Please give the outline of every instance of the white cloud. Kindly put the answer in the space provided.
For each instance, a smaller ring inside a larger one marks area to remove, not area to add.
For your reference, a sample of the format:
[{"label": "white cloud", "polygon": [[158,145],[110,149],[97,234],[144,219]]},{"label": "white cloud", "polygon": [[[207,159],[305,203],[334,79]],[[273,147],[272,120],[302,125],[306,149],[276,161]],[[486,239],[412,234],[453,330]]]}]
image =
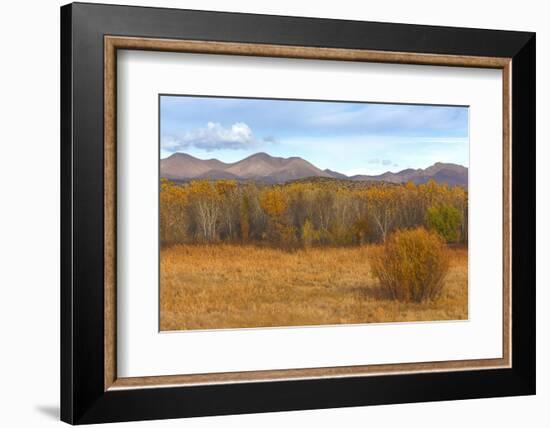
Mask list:
[{"label": "white cloud", "polygon": [[371,158],[373,159],[369,159],[368,162],[370,164],[380,164],[385,166],[390,165],[395,162],[391,161],[393,160],[385,159],[383,159],[381,160],[377,158]]},{"label": "white cloud", "polygon": [[178,151],[192,146],[201,149],[208,151],[212,151],[220,149],[247,149],[252,147],[258,142],[249,126],[243,122],[237,122],[227,128],[218,123],[212,122],[208,122],[206,128],[199,128],[176,136],[172,135],[163,137],[161,144],[163,150],[174,151]]}]

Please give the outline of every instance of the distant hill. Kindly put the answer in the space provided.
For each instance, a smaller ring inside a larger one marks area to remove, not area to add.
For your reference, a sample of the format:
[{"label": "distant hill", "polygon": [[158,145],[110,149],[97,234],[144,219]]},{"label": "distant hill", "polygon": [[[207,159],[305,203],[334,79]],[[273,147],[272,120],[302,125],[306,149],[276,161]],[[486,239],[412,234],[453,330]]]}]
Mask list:
[{"label": "distant hill", "polygon": [[330,175],[330,177],[338,179],[348,179],[351,178],[346,175],[329,169],[325,169],[324,172]]},{"label": "distant hill", "polygon": [[321,170],[309,162],[299,157],[284,158],[271,156],[265,153],[257,153],[234,163],[225,163],[215,159],[202,160],[183,153],[176,153],[160,161],[160,177],[178,181],[187,181],[193,179],[221,179],[252,180],[267,183],[283,183],[289,181],[315,177],[361,181],[382,181],[392,183],[403,183],[411,181],[417,184],[422,184],[432,179],[438,182],[467,187],[468,183],[468,169],[460,165],[439,162],[425,169],[406,169],[396,173],[388,172],[378,175],[355,175],[350,177],[344,174],[327,169]]},{"label": "distant hill", "polygon": [[388,172],[378,175],[356,175],[349,178],[355,180],[369,180],[382,181],[394,183],[405,183],[410,181],[416,184],[421,184],[425,183],[431,179],[440,183],[446,183],[453,186],[456,185],[467,187],[468,183],[468,168],[457,164],[436,162],[434,165],[424,169],[406,169],[396,173]]},{"label": "distant hill", "polygon": [[223,171],[228,165],[216,159],[202,160],[184,153],[176,153],[165,159],[161,160],[161,177],[176,180],[191,178],[196,178],[211,171],[216,170]]},{"label": "distant hill", "polygon": [[161,177],[181,181],[193,179],[225,179],[252,180],[270,183],[278,183],[310,177],[332,177],[328,173],[321,170],[305,160],[298,157],[284,158],[271,156],[265,153],[257,153],[235,163],[224,163],[215,159],[201,160],[187,154],[177,153],[161,161]]}]

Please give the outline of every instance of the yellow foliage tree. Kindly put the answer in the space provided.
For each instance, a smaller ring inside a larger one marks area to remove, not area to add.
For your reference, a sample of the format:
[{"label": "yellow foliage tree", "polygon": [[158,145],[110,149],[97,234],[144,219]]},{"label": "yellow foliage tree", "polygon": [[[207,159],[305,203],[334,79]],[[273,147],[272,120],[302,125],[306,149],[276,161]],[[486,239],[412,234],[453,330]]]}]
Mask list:
[{"label": "yellow foliage tree", "polygon": [[368,206],[368,210],[381,236],[382,241],[385,242],[388,234],[391,230],[397,217],[398,209],[397,201],[398,191],[397,186],[373,186],[367,190],[366,195]]},{"label": "yellow foliage tree", "polygon": [[160,186],[160,238],[161,244],[171,244],[185,241],[187,237],[187,213],[186,211],[188,196],[186,189],[163,179]]},{"label": "yellow foliage tree", "polygon": [[250,213],[249,215],[250,207],[250,203],[248,195],[243,195],[240,207],[240,223],[241,237],[243,242],[247,242],[249,238],[250,228]]},{"label": "yellow foliage tree", "polygon": [[216,185],[206,180],[198,180],[190,183],[187,187],[193,205],[196,209],[201,240],[208,242],[217,241],[217,229],[222,208],[221,203],[221,195]]},{"label": "yellow foliage tree", "polygon": [[274,187],[263,191],[260,195],[260,206],[266,214],[268,218],[267,227],[267,235],[271,240],[280,244],[287,245],[293,243],[293,228],[285,220],[284,215],[288,206],[288,202],[285,194],[280,187]]},{"label": "yellow foliage tree", "polygon": [[281,217],[285,211],[287,207],[287,202],[284,194],[281,188],[273,188],[264,190],[260,195],[260,204],[262,208],[268,216],[275,218]]},{"label": "yellow foliage tree", "polygon": [[[466,242],[468,226],[468,194],[465,188],[438,183],[432,180],[424,184],[417,185],[411,182],[404,184],[395,184],[315,179],[271,186],[252,182],[243,183],[232,180],[196,180],[186,183],[174,183],[162,179],[160,196],[161,244],[183,242],[215,242],[221,240],[232,242],[246,242],[252,240],[261,240],[275,246],[289,246],[300,242],[305,245],[349,245],[370,242],[385,242],[390,233],[399,229],[411,229],[419,226],[434,227],[433,215],[426,215],[430,207],[448,206],[450,211],[457,210],[460,214],[458,241]],[[307,237],[312,229],[316,233],[313,241]]]}]

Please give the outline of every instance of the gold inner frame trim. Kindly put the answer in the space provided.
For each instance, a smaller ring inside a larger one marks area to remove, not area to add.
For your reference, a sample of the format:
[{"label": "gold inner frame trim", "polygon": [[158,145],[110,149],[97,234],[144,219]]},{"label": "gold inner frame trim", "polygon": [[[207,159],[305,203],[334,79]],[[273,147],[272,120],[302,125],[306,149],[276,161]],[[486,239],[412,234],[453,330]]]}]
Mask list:
[{"label": "gold inner frame trim", "polygon": [[[231,383],[367,376],[412,373],[504,368],[511,366],[511,179],[511,59],[507,58],[391,52],[365,50],[224,42],[105,36],[104,41],[104,327],[104,390]],[[116,127],[117,49],[270,57],[407,64],[486,68],[501,69],[503,85],[503,289],[503,347],[502,358],[449,361],[294,369],[140,377],[117,378],[116,355],[116,193],[117,186],[116,155]]]}]

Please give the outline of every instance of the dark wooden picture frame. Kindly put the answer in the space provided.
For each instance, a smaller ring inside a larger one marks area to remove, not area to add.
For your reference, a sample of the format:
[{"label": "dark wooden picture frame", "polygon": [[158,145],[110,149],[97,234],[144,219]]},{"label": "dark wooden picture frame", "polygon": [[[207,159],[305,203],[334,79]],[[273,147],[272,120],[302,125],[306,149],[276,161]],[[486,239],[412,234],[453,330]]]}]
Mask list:
[{"label": "dark wooden picture frame", "polygon": [[[61,190],[62,194],[61,219],[61,419],[73,424],[334,407],[534,394],[535,384],[535,35],[530,33],[226,13],[86,4],[77,3],[61,7]],[[503,359],[494,360],[449,361],[387,365],[135,378],[116,378],[116,50],[125,49],[357,61],[494,68],[503,70],[503,192],[504,210]]]}]

